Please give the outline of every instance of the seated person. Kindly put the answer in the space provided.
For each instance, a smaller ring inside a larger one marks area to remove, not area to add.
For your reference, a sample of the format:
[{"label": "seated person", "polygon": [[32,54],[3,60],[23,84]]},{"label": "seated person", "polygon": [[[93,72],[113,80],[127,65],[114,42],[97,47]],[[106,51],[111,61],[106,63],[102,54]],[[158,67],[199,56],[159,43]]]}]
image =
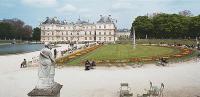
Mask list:
[{"label": "seated person", "polygon": [[92,61],[91,65],[90,63],[91,67],[90,65],[91,69],[95,69],[92,67],[96,66],[96,65],[95,61]]},{"label": "seated person", "polygon": [[23,62],[22,62],[20,67],[23,68],[27,67],[27,63],[25,58]]},{"label": "seated person", "polygon": [[85,70],[90,70],[90,65],[91,67],[89,60],[86,60],[85,65]]}]

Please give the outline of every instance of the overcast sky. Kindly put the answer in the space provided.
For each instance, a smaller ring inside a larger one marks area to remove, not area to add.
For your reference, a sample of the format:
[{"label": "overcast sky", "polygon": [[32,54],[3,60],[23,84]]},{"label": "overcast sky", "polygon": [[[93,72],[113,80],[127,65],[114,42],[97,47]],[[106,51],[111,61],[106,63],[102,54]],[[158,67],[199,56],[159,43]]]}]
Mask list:
[{"label": "overcast sky", "polygon": [[75,22],[79,17],[83,20],[94,22],[95,22],[99,19],[100,15],[111,15],[113,19],[117,19],[117,24],[118,28],[130,28],[134,18],[140,15],[144,15],[148,13],[160,12],[173,13],[177,13],[180,11],[185,10],[189,10],[193,13],[192,14],[196,15],[200,14],[200,0],[0,0],[0,19],[9,18],[18,18],[23,20],[27,24],[31,25],[35,27],[39,25],[41,21],[45,21],[44,20],[47,16],[49,17],[53,17],[55,16],[62,20],[65,19],[70,22],[73,21]]}]

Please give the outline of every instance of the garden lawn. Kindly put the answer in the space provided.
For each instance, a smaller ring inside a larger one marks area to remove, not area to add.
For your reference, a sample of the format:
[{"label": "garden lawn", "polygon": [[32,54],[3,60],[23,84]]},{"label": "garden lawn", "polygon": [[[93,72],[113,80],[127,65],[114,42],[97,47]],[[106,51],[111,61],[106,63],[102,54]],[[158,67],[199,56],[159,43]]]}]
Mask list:
[{"label": "garden lawn", "polygon": [[155,46],[149,46],[137,45],[135,49],[133,47],[131,44],[108,44],[110,45],[105,45],[87,54],[74,59],[66,63],[68,65],[81,65],[81,62],[84,62],[86,60],[96,60],[94,61],[101,60],[110,60],[115,59],[120,60],[132,58],[149,57],[156,56],[169,55],[177,53],[179,53],[179,50],[174,48],[163,47]]}]

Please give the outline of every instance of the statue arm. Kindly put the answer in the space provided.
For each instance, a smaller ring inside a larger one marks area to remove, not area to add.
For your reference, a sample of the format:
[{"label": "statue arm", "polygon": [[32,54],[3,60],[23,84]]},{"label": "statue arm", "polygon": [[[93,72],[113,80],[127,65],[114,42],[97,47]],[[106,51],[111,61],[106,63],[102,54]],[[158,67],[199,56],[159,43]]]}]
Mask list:
[{"label": "statue arm", "polygon": [[50,53],[49,57],[52,62],[55,63],[55,61],[52,55],[52,53]]}]

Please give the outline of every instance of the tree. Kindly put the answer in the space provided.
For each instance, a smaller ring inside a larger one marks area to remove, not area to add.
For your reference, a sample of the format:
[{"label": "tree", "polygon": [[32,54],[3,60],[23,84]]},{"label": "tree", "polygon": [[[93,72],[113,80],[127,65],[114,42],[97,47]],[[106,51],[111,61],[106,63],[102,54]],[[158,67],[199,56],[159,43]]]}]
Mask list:
[{"label": "tree", "polygon": [[32,27],[28,25],[24,25],[26,24],[21,20],[15,18],[13,19],[3,19],[0,23],[0,39],[19,39],[26,40],[30,39],[32,32]]},{"label": "tree", "polygon": [[179,14],[179,15],[186,16],[192,16],[192,14],[190,10],[182,10],[184,11],[180,11]]},{"label": "tree", "polygon": [[162,38],[170,39],[185,38],[192,37],[190,38],[195,38],[195,36],[200,36],[200,29],[199,31],[200,25],[200,21],[199,16],[192,17],[192,16],[176,14],[172,14],[160,13],[161,14],[157,14],[152,17],[144,16],[138,16],[134,21],[132,24],[132,26],[131,30],[132,32],[134,27],[135,29],[137,39],[138,38],[145,38],[146,34],[148,37],[149,38],[158,38],[164,39]]},{"label": "tree", "polygon": [[38,41],[40,41],[41,35],[41,29],[37,27],[33,29],[32,39]]},{"label": "tree", "polygon": [[132,25],[131,33],[132,31],[133,33],[133,27],[134,27],[137,39],[138,38],[145,38],[147,34],[149,37],[154,37],[153,32],[153,25],[151,19],[148,18],[148,16],[140,16],[136,18]]},{"label": "tree", "polygon": [[190,36],[192,38],[200,37],[200,14],[199,16],[191,17],[191,20],[189,26],[189,31],[188,36]]}]

